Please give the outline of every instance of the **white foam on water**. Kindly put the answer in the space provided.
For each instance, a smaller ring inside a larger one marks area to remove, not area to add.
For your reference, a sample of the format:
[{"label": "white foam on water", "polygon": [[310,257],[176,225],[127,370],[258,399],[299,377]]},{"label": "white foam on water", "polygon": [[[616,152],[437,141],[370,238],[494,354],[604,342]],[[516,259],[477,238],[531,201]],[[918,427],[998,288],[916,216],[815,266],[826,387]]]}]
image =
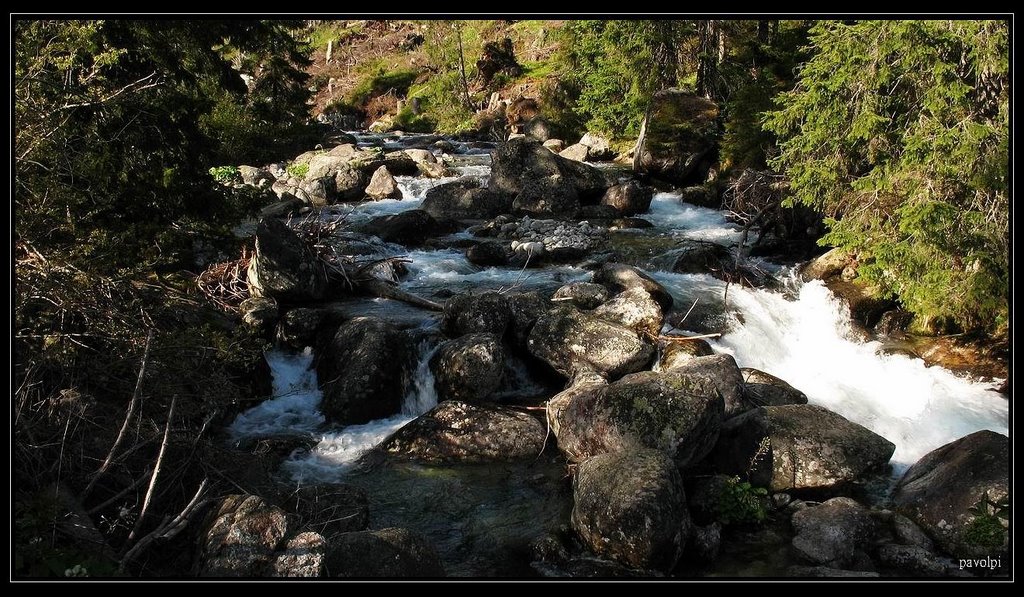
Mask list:
[{"label": "white foam on water", "polygon": [[429,367],[429,361],[437,348],[437,344],[429,340],[423,340],[419,345],[417,367],[413,373],[409,390],[403,401],[401,413],[393,416],[326,432],[320,435],[318,443],[311,451],[285,462],[284,467],[297,482],[328,481],[340,479],[362,456],[404,425],[437,405],[437,396],[434,386],[434,377]]},{"label": "white foam on water", "polygon": [[324,423],[324,418],[318,409],[322,396],[317,384],[315,372],[312,368],[313,354],[308,347],[303,353],[293,354],[278,350],[268,351],[265,356],[271,370],[273,391],[272,397],[239,415],[229,427],[229,432],[235,437],[276,435],[313,432]]},{"label": "white foam on water", "polygon": [[459,286],[467,286],[476,289],[489,289],[534,288],[538,286],[566,283],[579,280],[588,276],[589,272],[580,268],[569,266],[556,266],[539,269],[503,267],[479,267],[467,261],[463,251],[455,249],[433,251],[427,250],[410,251],[407,256],[412,262],[407,264],[409,275],[403,282],[403,287],[412,289],[433,288],[441,287],[455,289]]},{"label": "white foam on water", "polygon": [[891,462],[898,475],[929,451],[983,428],[1008,434],[1008,401],[994,390],[999,382],[980,382],[962,378],[939,366],[926,367],[921,359],[880,352],[880,342],[860,342],[853,334],[848,307],[818,280],[800,286],[795,300],[788,300],[781,293],[731,286],[727,304],[742,315],[732,315],[733,328],[713,344],[720,350],[733,354],[740,366],[757,368],[777,376],[804,392],[811,403],[824,406],[892,441],[897,447]]},{"label": "white foam on water", "polygon": [[726,220],[722,211],[681,203],[681,194],[661,192],[654,195],[648,212],[639,216],[653,223],[656,228],[663,229],[681,237],[715,242],[727,245],[739,241],[741,236],[741,228]]}]

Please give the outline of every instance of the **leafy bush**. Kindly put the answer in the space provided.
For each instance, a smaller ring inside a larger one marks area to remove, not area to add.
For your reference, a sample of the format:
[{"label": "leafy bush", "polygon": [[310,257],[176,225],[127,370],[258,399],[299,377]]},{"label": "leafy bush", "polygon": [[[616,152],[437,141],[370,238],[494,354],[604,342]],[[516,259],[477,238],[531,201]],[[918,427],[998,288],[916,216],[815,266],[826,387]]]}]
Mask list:
[{"label": "leafy bush", "polygon": [[216,167],[211,167],[209,171],[214,180],[220,183],[228,183],[237,180],[239,176],[239,169],[234,166],[220,166]]},{"label": "leafy bush", "polygon": [[732,477],[723,487],[716,503],[716,509],[717,519],[724,524],[750,524],[763,522],[767,516],[766,502],[767,498],[767,490],[762,487],[755,487],[746,481],[741,481],[739,477]]}]

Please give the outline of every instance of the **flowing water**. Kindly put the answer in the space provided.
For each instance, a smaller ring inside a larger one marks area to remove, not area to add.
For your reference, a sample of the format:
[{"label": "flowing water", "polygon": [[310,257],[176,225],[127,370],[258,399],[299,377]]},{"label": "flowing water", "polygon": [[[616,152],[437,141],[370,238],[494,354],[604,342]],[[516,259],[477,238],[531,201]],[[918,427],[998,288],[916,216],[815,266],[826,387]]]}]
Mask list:
[{"label": "flowing water", "polygon": [[[896,443],[892,475],[897,476],[930,450],[982,428],[1008,433],[1008,401],[993,390],[998,382],[977,382],[902,355],[883,354],[880,343],[858,339],[851,328],[848,308],[820,282],[803,283],[780,266],[764,262],[758,264],[786,282],[783,290],[746,289],[703,275],[670,273],[672,247],[681,239],[709,240],[727,245],[738,242],[741,232],[717,211],[680,203],[678,194],[657,193],[645,218],[656,225],[651,230],[614,232],[608,243],[631,262],[644,267],[676,297],[676,311],[693,310],[684,321],[670,317],[680,330],[724,333],[712,343],[716,349],[733,355],[741,367],[754,367],[780,377],[807,394],[810,403],[822,405]],[[316,438],[316,447],[285,462],[284,471],[296,483],[347,481],[365,487],[371,497],[371,527],[406,526],[423,533],[435,544],[453,575],[526,574],[525,551],[530,540],[567,523],[571,496],[561,459],[549,454],[530,464],[437,468],[401,464],[366,473],[352,471],[352,465],[365,452],[437,402],[428,362],[437,346],[436,315],[379,298],[337,305],[348,316],[373,314],[419,331],[418,357],[401,413],[373,422],[341,428],[326,427],[317,408],[321,399],[309,349],[298,355],[275,350],[266,355],[274,376],[274,397],[240,415],[228,430],[236,437],[300,434]],[[538,269],[482,268],[469,263],[460,248],[404,251],[411,261],[402,288],[431,298],[468,290],[520,288],[552,290],[567,282],[589,279],[589,271],[568,265]],[[428,188],[453,179],[398,178],[404,199],[337,206],[332,210],[356,221],[419,207]],[[486,178],[490,157],[483,148],[460,156],[459,174]],[[380,136],[362,135],[359,144],[380,143]],[[410,141],[383,139],[390,150]],[[462,233],[448,237],[452,244],[468,237]]]}]

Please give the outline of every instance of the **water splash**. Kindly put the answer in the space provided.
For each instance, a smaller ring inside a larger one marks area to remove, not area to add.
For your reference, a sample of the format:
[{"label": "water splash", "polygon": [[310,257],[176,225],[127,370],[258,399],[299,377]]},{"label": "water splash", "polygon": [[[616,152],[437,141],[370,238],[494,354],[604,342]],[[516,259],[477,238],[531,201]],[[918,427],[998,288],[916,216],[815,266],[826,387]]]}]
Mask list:
[{"label": "water splash", "polygon": [[741,367],[754,367],[780,377],[807,394],[810,402],[827,408],[878,433],[897,445],[892,461],[896,473],[901,473],[927,452],[982,428],[1006,434],[1008,427],[1008,401],[994,390],[998,383],[968,380],[940,367],[926,367],[921,359],[882,353],[879,341],[860,342],[853,333],[848,307],[818,280],[798,286],[795,300],[789,300],[781,293],[732,287],[729,294],[731,329],[715,343],[717,349],[733,354]]},{"label": "water splash", "polygon": [[237,416],[229,428],[229,433],[234,437],[262,437],[275,435],[311,433],[321,426],[325,419],[318,409],[323,395],[318,386],[315,372],[312,368],[313,356],[311,348],[307,348],[303,353],[293,354],[278,350],[269,351],[265,356],[272,372],[273,396]]},{"label": "water splash", "polygon": [[725,219],[723,212],[680,202],[681,195],[676,193],[655,193],[648,212],[641,216],[659,228],[670,232],[679,237],[710,241],[726,245],[739,242],[742,233],[739,227]]}]

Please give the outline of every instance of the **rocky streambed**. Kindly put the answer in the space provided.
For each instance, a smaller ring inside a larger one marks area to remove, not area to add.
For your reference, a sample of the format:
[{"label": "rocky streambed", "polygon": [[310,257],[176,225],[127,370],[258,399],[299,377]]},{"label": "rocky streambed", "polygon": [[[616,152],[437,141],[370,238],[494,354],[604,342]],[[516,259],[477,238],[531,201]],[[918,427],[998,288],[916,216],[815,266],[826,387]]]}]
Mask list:
[{"label": "rocky streambed", "polygon": [[959,559],[1006,552],[998,505],[1008,494],[1007,403],[992,383],[968,379],[884,348],[852,324],[850,307],[819,281],[802,278],[794,267],[747,255],[743,231],[717,211],[682,202],[683,192],[655,192],[625,169],[594,166],[558,155],[539,143],[520,138],[496,146],[458,144],[438,137],[357,135],[329,150],[297,157],[290,167],[250,172],[246,182],[279,196],[257,227],[244,319],[278,343],[267,356],[274,379],[274,395],[235,418],[224,439],[237,445],[275,440],[281,448],[277,479],[287,500],[242,494],[223,501],[206,521],[198,568],[206,575],[358,576],[957,576]]}]

